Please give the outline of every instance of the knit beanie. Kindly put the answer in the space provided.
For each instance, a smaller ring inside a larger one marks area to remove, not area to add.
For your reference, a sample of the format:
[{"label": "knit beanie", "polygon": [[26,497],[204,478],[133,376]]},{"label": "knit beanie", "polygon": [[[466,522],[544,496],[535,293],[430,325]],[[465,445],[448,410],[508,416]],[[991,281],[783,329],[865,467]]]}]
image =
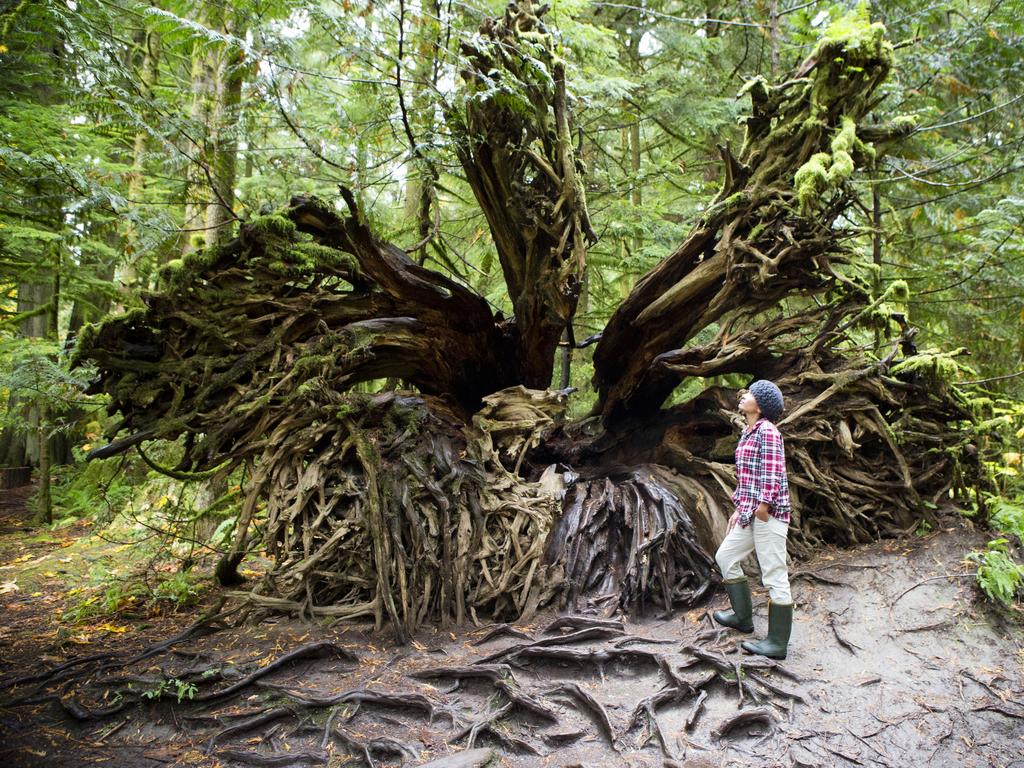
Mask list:
[{"label": "knit beanie", "polygon": [[758,380],[749,386],[749,391],[753,396],[763,416],[773,423],[777,421],[784,411],[784,401],[782,393],[776,384],[767,380]]}]

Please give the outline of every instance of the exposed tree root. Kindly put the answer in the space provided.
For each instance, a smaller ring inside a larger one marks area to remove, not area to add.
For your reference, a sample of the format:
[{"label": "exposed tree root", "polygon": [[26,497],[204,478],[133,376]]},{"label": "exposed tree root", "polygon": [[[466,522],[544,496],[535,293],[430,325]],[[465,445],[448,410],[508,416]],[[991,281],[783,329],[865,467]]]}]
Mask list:
[{"label": "exposed tree root", "polygon": [[724,738],[732,733],[735,729],[744,727],[757,723],[766,725],[770,731],[775,729],[777,717],[768,709],[760,708],[744,711],[722,722],[714,732],[717,738]]},{"label": "exposed tree root", "polygon": [[[771,660],[737,656],[734,660],[701,645],[670,646],[652,641],[649,647],[615,647],[623,640],[622,624],[583,616],[564,616],[543,629],[549,636],[530,642],[513,641],[499,654],[504,663],[494,663],[494,654],[473,654],[468,662],[451,666],[417,665],[383,687],[354,687],[338,692],[317,690],[277,676],[301,660],[323,668],[339,657],[337,646],[323,641],[300,646],[240,675],[204,674],[194,659],[163,649],[162,676],[154,678],[149,656],[119,678],[89,674],[83,667],[61,704],[76,717],[94,720],[111,717],[116,709],[94,705],[119,695],[118,713],[144,703],[144,692],[161,691],[158,698],[180,724],[201,738],[206,751],[223,760],[260,765],[283,765],[283,755],[298,755],[295,764],[314,761],[338,748],[369,766],[421,754],[413,735],[427,727],[442,734],[445,742],[464,744],[467,749],[489,740],[510,754],[544,755],[589,733],[599,733],[609,749],[623,752],[641,750],[652,740],[666,759],[677,759],[676,748],[658,718],[669,707],[686,708],[686,730],[694,729],[711,689],[730,693],[742,679],[746,697],[784,709],[787,702],[804,702],[805,694],[788,690],[771,679],[782,668]],[[647,665],[661,683],[660,691],[639,692],[627,716],[610,707],[589,687],[563,678],[552,685],[535,665],[568,660],[579,666],[577,674],[593,671],[603,676],[608,664]],[[763,709],[746,710],[718,728],[722,735],[751,722],[775,723],[774,715]],[[441,693],[437,687],[417,683],[453,680],[466,684],[464,690]],[[197,690],[184,694],[168,684],[189,679]],[[224,665],[211,660],[204,670],[223,673]],[[630,635],[631,646],[643,646],[650,641]],[[245,748],[257,738],[266,746],[254,751]],[[242,694],[248,694],[245,709],[235,704]],[[531,674],[527,685],[514,665]],[[357,658],[348,652],[340,657],[349,662]],[[235,680],[226,687],[220,680]]]},{"label": "exposed tree root", "polygon": [[[681,245],[640,281],[612,316],[595,349],[596,419],[565,423],[565,393],[526,388],[549,387],[558,340],[571,332],[592,233],[577,152],[570,97],[556,37],[543,21],[548,6],[517,0],[463,45],[462,89],[446,110],[456,154],[488,223],[515,316],[506,319],[463,282],[422,267],[372,231],[351,190],[342,189],[346,213],[323,201],[298,196],[282,212],[245,222],[237,239],[167,267],[162,291],[144,296],[145,307],[81,333],[78,356],[98,367],[97,385],[123,419],[96,455],[109,456],[150,439],[184,439],[177,475],[249,469],[232,545],[216,570],[221,583],[235,585],[265,504],[264,546],[277,558],[274,570],[248,595],[253,617],[270,610],[341,620],[370,618],[405,641],[420,625],[528,619],[545,603],[660,614],[700,603],[717,584],[711,553],[724,534],[734,478],[735,390],[713,386],[668,409],[663,407],[676,386],[728,375],[777,380],[789,407],[779,426],[786,441],[794,513],[789,551],[798,556],[826,543],[854,544],[896,534],[931,518],[930,504],[985,482],[968,424],[975,418],[967,401],[948,384],[950,356],[918,355],[905,318],[889,351],[879,347],[908,288],[895,282],[882,293],[855,261],[844,226],[856,196],[848,181],[911,124],[874,125],[869,117],[895,58],[882,26],[856,18],[834,26],[790,76],[776,85],[756,78],[740,94],[751,98],[743,148],[720,147],[724,173],[721,191]],[[357,395],[354,386],[383,378],[404,390]],[[876,331],[880,344],[864,348],[864,330]]]}]

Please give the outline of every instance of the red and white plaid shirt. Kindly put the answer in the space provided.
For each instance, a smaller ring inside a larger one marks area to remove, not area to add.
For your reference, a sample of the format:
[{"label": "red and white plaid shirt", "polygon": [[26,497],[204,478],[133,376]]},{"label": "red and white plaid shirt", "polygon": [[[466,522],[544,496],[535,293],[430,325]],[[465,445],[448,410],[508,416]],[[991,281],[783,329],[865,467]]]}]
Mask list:
[{"label": "red and white plaid shirt", "polygon": [[735,454],[737,486],[733,495],[733,503],[740,516],[739,525],[744,528],[750,524],[759,503],[764,502],[770,505],[770,514],[783,522],[789,522],[791,510],[783,440],[776,426],[766,419],[761,419],[752,426],[745,428],[739,440]]}]

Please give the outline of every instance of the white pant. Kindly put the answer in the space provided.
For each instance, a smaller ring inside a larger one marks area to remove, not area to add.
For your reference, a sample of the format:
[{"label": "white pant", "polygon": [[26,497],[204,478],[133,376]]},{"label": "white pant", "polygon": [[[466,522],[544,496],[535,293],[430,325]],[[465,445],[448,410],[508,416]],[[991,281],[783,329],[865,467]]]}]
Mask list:
[{"label": "white pant", "polygon": [[717,565],[726,581],[744,577],[740,562],[754,550],[762,573],[762,582],[769,591],[770,600],[779,603],[792,603],[786,561],[788,524],[770,516],[767,522],[760,521],[755,516],[748,527],[734,526],[723,541],[716,554]]}]

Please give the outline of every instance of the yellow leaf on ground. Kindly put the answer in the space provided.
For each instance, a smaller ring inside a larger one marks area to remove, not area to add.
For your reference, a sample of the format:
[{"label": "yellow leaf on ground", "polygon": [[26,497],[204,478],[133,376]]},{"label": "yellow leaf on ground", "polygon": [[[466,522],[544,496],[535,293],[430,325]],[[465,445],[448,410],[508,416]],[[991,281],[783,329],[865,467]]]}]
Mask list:
[{"label": "yellow leaf on ground", "polygon": [[95,629],[121,634],[129,631],[130,627],[116,625],[109,623],[105,623],[95,627]]}]

